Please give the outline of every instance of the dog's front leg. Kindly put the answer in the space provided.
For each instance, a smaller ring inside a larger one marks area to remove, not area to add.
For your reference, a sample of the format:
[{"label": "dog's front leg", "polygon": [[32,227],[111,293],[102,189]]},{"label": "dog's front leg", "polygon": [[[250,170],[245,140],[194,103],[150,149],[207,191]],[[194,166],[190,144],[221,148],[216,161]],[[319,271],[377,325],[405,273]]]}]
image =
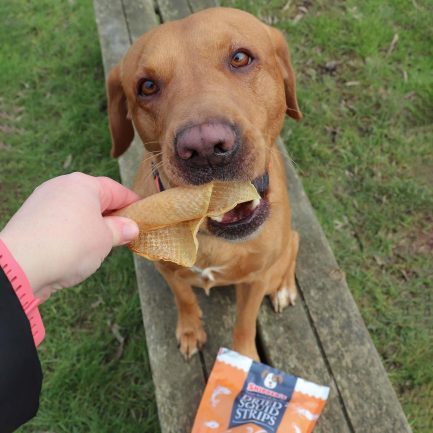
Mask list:
[{"label": "dog's front leg", "polygon": [[235,326],[233,334],[233,348],[234,350],[255,360],[259,360],[255,341],[256,335],[256,320],[261,304],[266,292],[265,288],[266,284],[263,281],[246,284],[240,284],[236,285],[236,297],[237,313]]},{"label": "dog's front leg", "polygon": [[158,268],[170,287],[175,297],[178,314],[178,318],[176,332],[176,337],[179,344],[179,349],[183,356],[187,359],[191,358],[203,345],[206,341],[207,337],[201,322],[202,313],[195,295],[191,286],[181,279],[177,277],[170,271],[166,271],[162,266],[158,266]]}]

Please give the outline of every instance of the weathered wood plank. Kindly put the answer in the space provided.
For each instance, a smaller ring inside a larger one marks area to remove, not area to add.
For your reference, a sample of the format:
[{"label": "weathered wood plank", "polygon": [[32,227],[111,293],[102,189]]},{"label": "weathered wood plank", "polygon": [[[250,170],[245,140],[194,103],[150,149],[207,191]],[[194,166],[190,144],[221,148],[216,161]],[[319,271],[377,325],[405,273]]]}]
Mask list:
[{"label": "weathered wood plank", "polygon": [[[205,385],[200,357],[196,357],[188,363],[184,362],[178,351],[174,333],[177,315],[173,297],[169,288],[151,263],[135,256],[134,260],[140,297],[147,344],[154,383],[160,423],[162,433],[177,433],[190,431],[199,400]],[[130,36],[121,3],[108,0],[95,0],[94,3],[106,77],[110,70],[126,52],[130,45],[130,39],[134,39],[139,30],[135,27],[133,37]],[[130,187],[143,151],[143,145],[137,137],[128,151],[119,160],[120,171],[123,182]],[[143,15],[142,22],[153,26]],[[136,22],[140,20],[137,11]],[[142,33],[149,29],[143,27]]]},{"label": "weathered wood plank", "polygon": [[155,11],[153,0],[122,0],[123,8],[131,42],[133,42],[145,32],[149,30],[156,25],[160,24],[160,20]]},{"label": "weathered wood plank", "polygon": [[97,25],[105,75],[115,66],[125,53],[130,44],[130,39],[127,26],[124,18],[123,9],[121,1],[98,0],[94,0],[94,6]]},{"label": "weathered wood plank", "polygon": [[305,306],[300,298],[294,307],[287,308],[283,313],[275,314],[268,299],[263,303],[258,320],[258,330],[262,347],[268,363],[275,367],[320,384],[327,385],[331,388],[329,399],[315,429],[316,433],[347,433],[351,432],[340,403],[338,391],[333,379],[327,370],[326,365],[305,311]]},{"label": "weathered wood plank", "polygon": [[179,19],[183,18],[191,14],[191,10],[187,0],[158,0],[159,9],[163,22]]},{"label": "weathered wood plank", "polygon": [[207,374],[211,371],[220,347],[231,347],[232,341],[232,332],[234,328],[236,313],[236,304],[234,287],[222,287],[212,289],[209,297],[205,295],[201,289],[199,295],[199,301],[203,312],[205,329],[208,335],[208,340],[202,352],[204,362]]},{"label": "weathered wood plank", "polygon": [[177,315],[173,295],[165,282],[152,263],[136,257],[134,260],[139,284],[141,304],[144,324],[151,363],[153,380],[155,384],[159,418],[162,433],[169,433],[190,432],[194,418],[205,384],[200,358],[196,355],[190,362],[185,362],[179,352],[174,332],[176,327]]},{"label": "weathered wood plank", "polygon": [[219,6],[218,1],[216,0],[189,0],[189,4],[193,13],[207,8],[210,8]]},{"label": "weathered wood plank", "polygon": [[339,268],[329,244],[317,219],[300,180],[287,156],[286,163],[291,200],[294,227],[300,232],[301,240],[297,263],[296,274],[308,314],[332,376],[336,383],[352,426],[355,432],[377,433],[382,432],[411,432],[410,428],[378,354],[363,321],[345,280],[344,272]]}]

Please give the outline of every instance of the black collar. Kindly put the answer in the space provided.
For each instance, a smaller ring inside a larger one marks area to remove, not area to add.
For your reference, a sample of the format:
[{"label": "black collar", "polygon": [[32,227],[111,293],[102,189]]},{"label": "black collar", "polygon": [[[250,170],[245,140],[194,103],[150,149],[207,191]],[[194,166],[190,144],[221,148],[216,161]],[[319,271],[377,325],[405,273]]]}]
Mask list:
[{"label": "black collar", "polygon": [[153,179],[157,188],[158,192],[161,192],[165,190],[158,170],[154,162],[152,162],[152,171]]}]

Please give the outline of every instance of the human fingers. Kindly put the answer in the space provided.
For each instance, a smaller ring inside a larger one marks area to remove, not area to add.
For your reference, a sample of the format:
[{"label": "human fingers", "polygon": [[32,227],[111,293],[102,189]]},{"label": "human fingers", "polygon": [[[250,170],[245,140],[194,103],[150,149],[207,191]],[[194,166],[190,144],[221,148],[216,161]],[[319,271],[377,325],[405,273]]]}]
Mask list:
[{"label": "human fingers", "polygon": [[99,193],[101,209],[101,212],[105,212],[120,209],[140,199],[140,197],[134,192],[112,179],[107,177],[97,177],[98,184],[99,188]]}]

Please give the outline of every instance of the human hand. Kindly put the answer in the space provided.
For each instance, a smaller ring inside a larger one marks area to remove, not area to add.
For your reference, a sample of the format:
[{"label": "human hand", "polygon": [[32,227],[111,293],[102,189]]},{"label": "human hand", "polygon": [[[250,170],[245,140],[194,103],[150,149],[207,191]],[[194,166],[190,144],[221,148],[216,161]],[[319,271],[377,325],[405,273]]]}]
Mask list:
[{"label": "human hand", "polygon": [[45,301],[53,291],[78,284],[87,278],[98,269],[113,247],[127,243],[138,235],[138,228],[135,222],[127,218],[104,215],[114,210],[122,208],[139,199],[138,195],[108,177],[94,177],[81,173],[73,173],[49,180],[38,187],[29,197],[0,233],[0,238],[6,245],[25,273],[33,289],[35,297]]}]

